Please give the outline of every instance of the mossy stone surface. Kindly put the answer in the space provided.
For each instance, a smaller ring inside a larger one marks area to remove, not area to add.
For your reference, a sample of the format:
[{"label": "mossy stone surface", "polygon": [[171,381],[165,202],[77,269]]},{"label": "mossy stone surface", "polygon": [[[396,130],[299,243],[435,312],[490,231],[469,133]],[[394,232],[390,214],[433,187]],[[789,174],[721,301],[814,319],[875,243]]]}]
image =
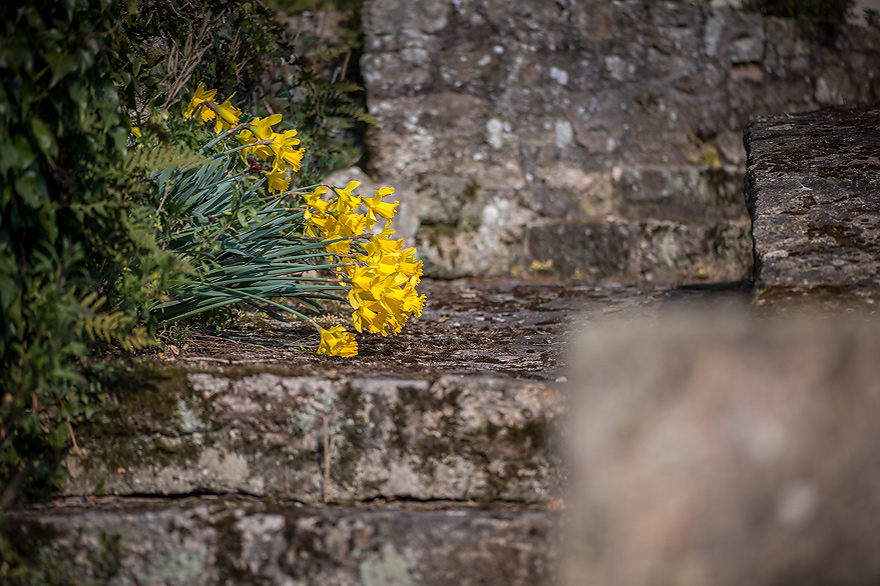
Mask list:
[{"label": "mossy stone surface", "polygon": [[563,395],[553,383],[484,376],[444,375],[433,381],[396,379],[329,379],[318,377],[288,377],[265,373],[238,377],[192,372],[184,377],[186,384],[156,384],[121,397],[104,420],[82,430],[84,456],[70,455],[66,494],[165,495],[203,493],[240,493],[287,498],[309,503],[366,501],[378,498],[432,500],[546,502],[559,495],[560,477],[548,425],[559,417],[564,407]]},{"label": "mossy stone surface", "polygon": [[759,118],[752,122],[744,136],[749,158],[745,192],[753,228],[755,264],[755,283],[758,303],[771,302],[787,296],[793,299],[821,299],[831,291],[838,291],[858,304],[873,304],[880,296],[880,151],[880,103],[872,106],[830,108],[800,115]]}]

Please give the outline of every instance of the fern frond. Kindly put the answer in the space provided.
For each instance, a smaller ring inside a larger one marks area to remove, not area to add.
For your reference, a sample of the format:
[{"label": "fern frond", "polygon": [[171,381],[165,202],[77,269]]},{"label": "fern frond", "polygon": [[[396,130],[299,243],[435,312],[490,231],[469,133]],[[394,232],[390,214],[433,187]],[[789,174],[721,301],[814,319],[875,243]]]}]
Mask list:
[{"label": "fern frond", "polygon": [[146,329],[142,326],[137,326],[138,319],[120,310],[100,312],[100,308],[106,304],[108,298],[95,292],[89,292],[80,302],[84,310],[80,315],[78,324],[88,335],[94,341],[100,341],[119,344],[123,349],[130,351],[151,345],[152,341]]},{"label": "fern frond", "polygon": [[327,88],[331,92],[343,94],[353,93],[363,91],[363,88],[358,84],[353,81],[346,79],[332,84],[328,84]]},{"label": "fern frond", "polygon": [[152,148],[142,148],[130,150],[123,165],[123,172],[132,175],[162,171],[168,169],[179,169],[208,162],[208,158],[182,145],[165,146],[159,145]]},{"label": "fern frond", "polygon": [[82,222],[87,218],[102,220],[111,216],[112,211],[121,207],[120,202],[108,199],[89,203],[71,203],[70,208],[74,213],[78,221]]}]

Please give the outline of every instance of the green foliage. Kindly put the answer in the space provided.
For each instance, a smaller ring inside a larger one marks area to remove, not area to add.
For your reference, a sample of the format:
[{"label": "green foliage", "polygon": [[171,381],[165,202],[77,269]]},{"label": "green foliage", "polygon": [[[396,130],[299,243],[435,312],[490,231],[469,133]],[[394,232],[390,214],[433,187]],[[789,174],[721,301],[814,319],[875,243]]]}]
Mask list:
[{"label": "green foliage", "polygon": [[[54,478],[54,464],[69,444],[72,425],[84,414],[85,406],[101,400],[100,390],[88,385],[79,368],[90,343],[89,331],[133,346],[142,345],[146,338],[122,330],[121,321],[132,324],[143,314],[148,297],[149,271],[173,265],[173,260],[150,242],[146,213],[128,195],[128,181],[117,182],[105,172],[122,161],[127,151],[128,122],[120,113],[117,87],[125,91],[131,81],[112,66],[126,57],[126,45],[117,25],[123,8],[115,2],[42,1],[25,3],[4,3],[0,9],[3,30],[0,40],[0,293],[0,384],[0,481],[7,488],[0,497],[0,506],[12,500],[17,483]],[[94,305],[94,292],[113,302],[111,310]]]},{"label": "green foliage", "polygon": [[303,184],[316,183],[330,172],[356,164],[362,155],[361,137],[365,126],[376,124],[375,118],[366,112],[358,65],[360,54],[360,1],[349,0],[302,4],[308,9],[332,9],[344,11],[348,16],[332,39],[319,37],[306,31],[296,30],[296,46],[268,8],[260,2],[249,0],[214,0],[194,3],[187,0],[145,0],[123,22],[123,29],[131,41],[130,70],[138,78],[137,91],[125,93],[125,103],[133,111],[136,124],[148,124],[157,105],[166,111],[187,94],[191,79],[197,79],[226,98],[235,93],[237,105],[257,116],[278,112],[284,114],[286,128],[296,128],[307,149],[300,176]]},{"label": "green foliage", "polygon": [[291,88],[282,89],[276,96],[287,99],[288,103],[285,114],[299,131],[304,144],[308,145],[302,164],[301,178],[304,183],[316,183],[335,170],[349,167],[357,163],[361,155],[360,142],[364,125],[377,125],[376,120],[360,103],[364,88],[350,80],[329,81],[320,77],[315,62],[302,61],[295,64],[302,78],[314,80],[305,91],[299,83]]},{"label": "green foliage", "polygon": [[362,0],[334,0],[308,1],[294,0],[286,2],[278,2],[279,8],[295,14],[304,11],[335,11],[344,17],[334,21],[330,32],[318,33],[319,28],[307,15],[300,16],[302,25],[296,30],[296,51],[284,63],[284,75],[277,75],[276,94],[268,100],[275,110],[281,112],[299,132],[307,149],[300,174],[304,184],[316,183],[332,171],[349,167],[358,163],[363,153],[363,135],[367,126],[376,126],[377,120],[365,109],[365,95],[359,67],[362,45],[361,16]]},{"label": "green foliage", "polygon": [[854,0],[744,0],[742,9],[770,16],[794,18],[804,20],[814,20],[841,23],[845,22],[854,4]]},{"label": "green foliage", "polygon": [[130,351],[150,345],[151,341],[145,327],[137,325],[139,321],[136,317],[120,310],[105,312],[98,311],[107,303],[107,296],[98,296],[98,292],[91,292],[81,301],[84,311],[80,318],[79,326],[83,328],[92,340],[108,343],[115,342],[126,350]]},{"label": "green foliage", "polygon": [[339,265],[324,263],[327,256],[321,241],[304,241],[302,235],[304,219],[302,209],[292,209],[284,199],[266,197],[263,179],[236,168],[237,154],[228,152],[219,154],[211,161],[185,169],[169,169],[153,174],[152,180],[160,187],[161,223],[160,242],[195,269],[190,278],[169,290],[170,299],[154,307],[154,315],[160,322],[169,323],[206,313],[216,314],[236,303],[248,304],[279,320],[286,320],[285,314],[304,317],[299,311],[277,302],[275,298],[293,299],[306,308],[318,311],[320,299],[339,299],[327,291],[344,289],[334,281],[303,274],[318,270],[331,270]]},{"label": "green foliage", "polygon": [[120,170],[124,176],[133,177],[143,174],[175,168],[185,168],[196,164],[208,162],[208,158],[195,150],[182,144],[175,144],[164,148],[144,148],[131,150],[125,160]]},{"label": "green foliage", "polygon": [[273,21],[273,13],[260,2],[252,0],[203,0],[197,3],[186,0],[144,0],[121,23],[132,49],[128,57],[132,75],[137,77],[139,84],[136,92],[126,94],[128,107],[137,111],[136,121],[150,118],[151,106],[162,105],[166,110],[176,103],[191,79],[198,79],[227,97],[235,91],[239,105],[249,107],[262,97],[262,77],[271,63],[292,52],[292,47],[286,44],[280,27]]},{"label": "green foliage", "polygon": [[[160,321],[171,321],[198,314],[215,315],[234,302],[247,301],[276,316],[297,311],[275,304],[269,297],[292,296],[309,309],[327,292],[325,281],[284,286],[281,270],[300,275],[324,261],[314,245],[288,239],[298,220],[278,201],[257,199],[257,177],[233,186],[222,175],[230,158],[211,160],[212,153],[198,154],[212,131],[169,113],[192,92],[195,78],[258,113],[265,103],[282,112],[299,129],[309,156],[303,163],[308,181],[358,157],[352,127],[373,121],[360,104],[360,89],[340,65],[328,78],[322,64],[356,61],[354,49],[339,47],[299,61],[267,8],[255,0],[147,0],[125,3],[120,0],[40,0],[0,5],[0,373],[0,509],[22,494],[36,494],[63,479],[56,465],[75,441],[75,424],[95,412],[105,397],[100,380],[93,372],[93,350],[112,345],[128,350],[146,347]],[[288,67],[293,67],[277,97],[264,95],[263,85],[273,68]],[[135,148],[129,132],[129,115],[139,123],[147,146]]]}]

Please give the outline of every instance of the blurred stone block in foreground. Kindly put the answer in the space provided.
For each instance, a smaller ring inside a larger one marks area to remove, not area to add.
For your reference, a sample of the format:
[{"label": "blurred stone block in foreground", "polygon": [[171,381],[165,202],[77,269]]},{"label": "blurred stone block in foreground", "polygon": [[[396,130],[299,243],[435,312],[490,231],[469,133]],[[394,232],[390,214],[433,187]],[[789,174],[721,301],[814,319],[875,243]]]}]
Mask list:
[{"label": "blurred stone block in foreground", "polygon": [[614,586],[776,586],[814,584],[855,585],[880,583],[880,324],[871,319],[755,319],[747,314],[703,312],[618,320],[594,326],[573,348],[570,363],[579,369],[572,380],[575,390],[569,433],[571,492],[565,534],[564,584]]}]

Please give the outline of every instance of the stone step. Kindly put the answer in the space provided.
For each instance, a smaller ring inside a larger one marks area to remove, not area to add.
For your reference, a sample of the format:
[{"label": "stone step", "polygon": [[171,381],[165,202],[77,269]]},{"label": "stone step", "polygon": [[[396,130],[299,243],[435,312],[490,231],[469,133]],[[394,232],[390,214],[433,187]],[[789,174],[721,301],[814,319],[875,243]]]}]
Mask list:
[{"label": "stone step", "polygon": [[79,428],[81,455],[71,454],[67,462],[68,480],[62,492],[67,495],[169,495],[238,493],[294,499],[306,503],[362,502],[378,498],[463,501],[545,503],[559,496],[560,474],[550,430],[565,406],[555,383],[490,376],[445,375],[433,381],[418,379],[357,379],[285,376],[263,373],[237,377],[217,374],[192,373],[156,380],[121,393],[101,418]]},{"label": "stone step", "polygon": [[[425,282],[421,283],[429,301],[421,317],[395,338],[372,337],[361,340],[365,356],[350,360],[332,360],[295,347],[284,350],[278,344],[301,336],[295,328],[230,330],[241,337],[229,359],[223,344],[197,345],[148,376],[129,378],[113,389],[100,417],[76,427],[79,450],[70,453],[65,464],[68,473],[63,496],[239,494],[294,500],[304,503],[357,503],[380,499],[547,504],[560,496],[562,477],[554,429],[566,408],[561,375],[565,370],[564,343],[577,320],[638,307],[645,310],[688,299],[731,294],[741,302],[745,290],[681,289],[636,284]],[[259,335],[274,346],[253,345]]]},{"label": "stone step", "polygon": [[[28,571],[37,584],[46,576],[62,576],[66,583],[99,584],[445,585],[552,585],[560,551],[556,528],[564,490],[559,428],[566,405],[563,346],[576,321],[629,311],[655,313],[666,307],[718,298],[740,307],[748,292],[740,287],[705,286],[672,288],[663,285],[441,281],[423,282],[430,301],[421,318],[395,338],[361,339],[364,355],[352,360],[329,359],[301,349],[236,344],[231,358],[222,344],[199,345],[198,341],[149,376],[128,379],[112,392],[103,418],[75,428],[81,453],[69,455],[65,498],[8,512],[0,521],[0,552],[13,555],[8,566],[0,565],[0,584],[9,568]],[[251,328],[251,332],[233,330],[247,340],[288,341],[304,334],[292,328]]]},{"label": "stone step", "polygon": [[541,271],[567,278],[595,281],[599,280],[636,279],[663,281],[687,280],[696,281],[737,281],[750,276],[752,257],[750,226],[747,221],[727,221],[688,223],[653,221],[628,221],[612,219],[599,222],[553,223],[527,228],[525,238],[525,256],[532,272]]},{"label": "stone step", "polygon": [[286,586],[339,585],[389,586],[393,585],[524,586],[552,583],[555,564],[554,531],[558,513],[540,509],[495,510],[461,507],[436,510],[416,505],[362,509],[275,504],[239,498],[201,498],[174,501],[130,500],[121,503],[101,498],[90,506],[58,506],[11,513],[0,528],[10,547],[37,576],[63,576],[67,583],[125,584],[183,586],[260,584]]},{"label": "stone step", "polygon": [[757,302],[811,298],[874,304],[880,297],[880,248],[877,244],[880,233],[880,163],[877,146],[880,141],[880,104],[852,108],[832,108],[799,115],[758,118],[750,124],[744,138],[749,152],[746,197],[754,227],[756,267],[755,282]]},{"label": "stone step", "polygon": [[653,165],[649,166],[615,166],[610,172],[602,173],[592,191],[602,194],[603,203],[591,203],[589,207],[601,214],[610,214],[628,220],[645,220],[673,221],[685,223],[723,220],[746,221],[748,216],[743,196],[744,173],[739,167],[694,165],[686,166]]},{"label": "stone step", "polygon": [[[430,200],[440,202],[459,201],[461,205],[445,207],[457,210],[458,217],[436,217],[437,223],[419,225],[413,217],[405,230],[414,234],[427,270],[434,277],[450,278],[510,272],[533,276],[541,274],[583,280],[618,280],[622,279],[728,281],[750,276],[752,260],[750,222],[743,195],[743,172],[736,167],[653,165],[629,165],[590,174],[571,168],[548,169],[545,184],[536,203],[556,197],[567,204],[556,206],[556,212],[536,216],[527,206],[498,199],[487,205],[478,198],[469,203],[459,190],[467,190],[469,184],[445,181]],[[406,196],[402,195],[402,209],[410,209]],[[470,224],[469,231],[452,227]]]}]

